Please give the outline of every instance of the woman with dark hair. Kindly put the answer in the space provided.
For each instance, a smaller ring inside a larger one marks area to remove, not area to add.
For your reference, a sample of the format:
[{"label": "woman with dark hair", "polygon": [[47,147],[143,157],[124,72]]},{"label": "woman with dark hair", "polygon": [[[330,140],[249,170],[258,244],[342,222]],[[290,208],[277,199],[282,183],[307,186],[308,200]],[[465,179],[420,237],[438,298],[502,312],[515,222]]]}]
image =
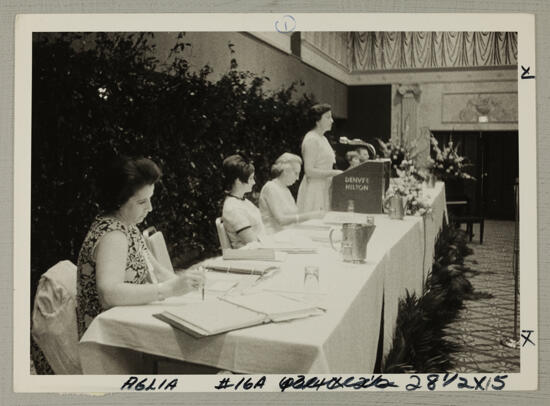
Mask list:
[{"label": "woman with dark hair", "polygon": [[[157,262],[147,249],[142,235],[137,227],[152,209],[151,199],[153,195],[155,183],[160,179],[161,172],[157,165],[149,159],[141,158],[116,157],[104,167],[104,173],[100,175],[97,183],[99,207],[101,211],[92,224],[85,238],[79,254],[77,268],[77,317],[79,338],[81,338],[91,322],[98,314],[114,306],[123,305],[139,305],[186,293],[200,286],[203,281],[201,272],[189,271],[179,277]],[[157,277],[160,283],[150,283],[152,271]]]},{"label": "woman with dark hair", "polygon": [[318,104],[311,107],[311,112],[313,124],[311,129],[304,137],[302,144],[302,155],[304,163],[304,170],[305,174],[300,185],[297,198],[297,204],[298,208],[301,213],[320,210],[330,211],[330,188],[332,177],[341,173],[343,171],[333,169],[335,162],[335,154],[324,134],[331,129],[333,121],[331,111],[331,106],[327,104]]},{"label": "woman with dark hair", "polygon": [[233,248],[238,248],[251,242],[259,241],[260,237],[265,234],[260,212],[254,204],[244,197],[245,194],[250,192],[255,183],[254,174],[255,170],[253,164],[241,155],[232,155],[223,160],[223,171],[226,196],[223,206],[222,213],[222,220],[231,244]]},{"label": "woman with dark hair", "polygon": [[295,183],[298,179],[301,171],[302,159],[297,155],[291,153],[285,152],[277,159],[271,169],[271,175],[272,179],[265,184],[260,192],[259,205],[263,223],[268,233],[271,234],[280,231],[287,225],[304,221],[315,218],[320,218],[324,215],[324,211],[315,211],[303,213],[298,213],[298,208],[294,199],[288,187]]}]

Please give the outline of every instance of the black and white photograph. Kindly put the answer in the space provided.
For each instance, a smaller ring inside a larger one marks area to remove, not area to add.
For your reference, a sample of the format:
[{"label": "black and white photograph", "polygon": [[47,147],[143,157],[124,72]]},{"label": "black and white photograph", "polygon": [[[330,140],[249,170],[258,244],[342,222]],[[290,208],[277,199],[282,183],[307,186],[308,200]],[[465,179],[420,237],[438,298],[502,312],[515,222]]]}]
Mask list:
[{"label": "black and white photograph", "polygon": [[[16,54],[15,167],[15,306],[23,316],[15,322],[16,386],[23,392],[115,392],[147,387],[167,391],[214,391],[242,384],[276,391],[330,388],[330,377],[349,377],[332,385],[417,390],[455,390],[469,386],[493,391],[537,388],[537,305],[536,220],[535,147],[534,97],[524,86],[531,86],[529,61],[534,61],[534,48],[522,47],[535,29],[527,15],[479,19],[445,14],[433,22],[411,14],[407,24],[385,15],[342,15],[337,19],[311,14],[264,14],[236,20],[220,13],[218,22],[192,14],[165,16],[82,16],[69,23],[70,16],[23,16],[15,30],[20,52]],[[179,376],[191,378],[196,386],[185,386]]]}]

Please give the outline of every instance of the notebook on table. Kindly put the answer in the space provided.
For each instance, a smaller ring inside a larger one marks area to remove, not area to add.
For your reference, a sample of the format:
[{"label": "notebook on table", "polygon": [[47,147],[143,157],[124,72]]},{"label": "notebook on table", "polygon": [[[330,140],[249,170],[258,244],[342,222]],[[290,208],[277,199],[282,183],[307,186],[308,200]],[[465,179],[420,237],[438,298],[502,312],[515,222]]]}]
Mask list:
[{"label": "notebook on table", "polygon": [[257,292],[252,294],[221,297],[208,301],[187,304],[153,315],[155,317],[197,338],[215,335],[230,331],[272,322],[278,322],[322,314],[322,310],[309,303],[273,293],[267,292]]},{"label": "notebook on table", "polygon": [[273,248],[255,248],[251,249],[223,249],[223,260],[252,260],[269,261],[282,262],[286,260],[286,252],[279,252]]},{"label": "notebook on table", "polygon": [[223,258],[216,258],[205,261],[203,264],[204,267],[210,270],[222,272],[256,275],[261,275],[273,269],[279,268],[277,262],[270,261],[248,260],[227,260]]}]

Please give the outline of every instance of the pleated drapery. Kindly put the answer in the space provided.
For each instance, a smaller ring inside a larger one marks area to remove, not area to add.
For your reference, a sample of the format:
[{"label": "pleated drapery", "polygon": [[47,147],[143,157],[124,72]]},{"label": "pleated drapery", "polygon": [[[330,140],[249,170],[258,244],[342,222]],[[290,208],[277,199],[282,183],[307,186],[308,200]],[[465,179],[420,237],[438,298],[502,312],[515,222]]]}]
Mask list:
[{"label": "pleated drapery", "polygon": [[414,69],[505,66],[517,64],[517,33],[513,32],[349,32],[349,38],[351,55],[349,68],[353,72]]}]

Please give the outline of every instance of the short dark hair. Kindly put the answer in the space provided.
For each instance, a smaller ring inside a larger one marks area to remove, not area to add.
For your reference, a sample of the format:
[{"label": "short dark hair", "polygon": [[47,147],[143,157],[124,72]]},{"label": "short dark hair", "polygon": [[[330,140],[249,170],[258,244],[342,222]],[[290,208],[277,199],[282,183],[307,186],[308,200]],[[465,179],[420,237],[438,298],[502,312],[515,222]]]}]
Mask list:
[{"label": "short dark hair", "polygon": [[162,173],[158,166],[148,158],[140,157],[133,158],[121,155],[109,158],[103,169],[99,175],[96,186],[97,186],[98,203],[102,211],[107,212],[113,211],[118,209],[132,197],[138,190],[147,185],[153,185],[160,179]]},{"label": "short dark hair", "polygon": [[234,184],[237,179],[244,183],[247,183],[250,176],[254,173],[255,169],[253,163],[247,158],[240,154],[236,154],[228,157],[224,159],[223,163],[224,187],[226,191],[230,191]]},{"label": "short dark hair", "polygon": [[315,128],[316,123],[318,122],[325,113],[332,110],[331,105],[324,103],[322,104],[318,104],[314,105],[310,108],[311,128],[311,129]]}]

